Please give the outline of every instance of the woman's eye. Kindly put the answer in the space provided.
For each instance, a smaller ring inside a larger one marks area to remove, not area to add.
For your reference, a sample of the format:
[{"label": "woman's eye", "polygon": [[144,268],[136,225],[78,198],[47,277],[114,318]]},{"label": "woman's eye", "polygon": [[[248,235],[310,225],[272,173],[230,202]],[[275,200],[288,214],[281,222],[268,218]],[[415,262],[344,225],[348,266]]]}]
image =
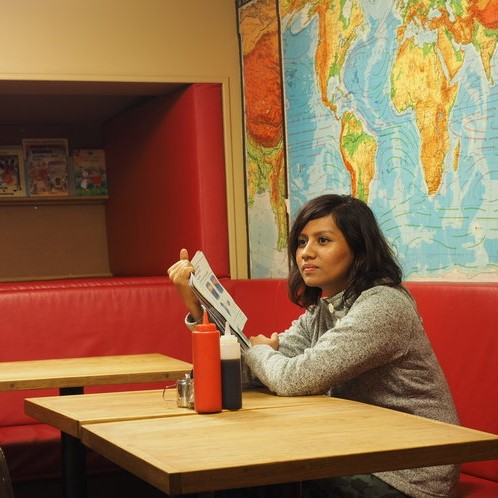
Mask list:
[{"label": "woman's eye", "polygon": [[329,242],[331,240],[325,237],[319,237],[318,242],[321,244],[325,244]]},{"label": "woman's eye", "polygon": [[302,247],[306,245],[306,240],[302,238],[298,239],[297,243],[298,247]]}]

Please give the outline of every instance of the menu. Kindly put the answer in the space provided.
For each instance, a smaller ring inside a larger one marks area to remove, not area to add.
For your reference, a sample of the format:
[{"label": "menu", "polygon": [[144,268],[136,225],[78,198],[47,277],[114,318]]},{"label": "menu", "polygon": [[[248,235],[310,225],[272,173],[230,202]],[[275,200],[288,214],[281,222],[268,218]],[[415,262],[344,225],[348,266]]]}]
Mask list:
[{"label": "menu", "polygon": [[247,317],[239,307],[232,297],[219,281],[213,272],[205,256],[201,251],[197,251],[191,261],[196,271],[191,274],[189,283],[197,297],[208,312],[211,320],[215,323],[223,335],[227,326],[229,326],[231,331],[237,338],[243,350],[248,349],[251,345],[249,340],[243,332]]}]

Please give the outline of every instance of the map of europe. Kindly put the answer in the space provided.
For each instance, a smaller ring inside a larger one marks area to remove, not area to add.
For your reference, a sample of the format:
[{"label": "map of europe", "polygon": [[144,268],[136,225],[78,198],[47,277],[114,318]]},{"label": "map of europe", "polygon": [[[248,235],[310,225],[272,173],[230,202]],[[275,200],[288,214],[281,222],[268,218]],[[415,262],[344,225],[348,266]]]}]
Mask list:
[{"label": "map of europe", "polygon": [[257,0],[239,1],[238,10],[243,70],[250,273],[253,278],[282,277],[287,275],[286,239],[289,223],[308,199],[324,193],[352,194],[368,203],[397,255],[407,280],[498,280],[498,0],[336,0]]}]

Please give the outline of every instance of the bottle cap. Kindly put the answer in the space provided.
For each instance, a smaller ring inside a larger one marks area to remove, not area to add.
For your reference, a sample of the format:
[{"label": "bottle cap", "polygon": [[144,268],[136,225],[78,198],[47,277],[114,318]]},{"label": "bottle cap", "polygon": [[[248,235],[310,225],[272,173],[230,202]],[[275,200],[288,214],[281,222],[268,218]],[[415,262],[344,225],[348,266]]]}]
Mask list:
[{"label": "bottle cap", "polygon": [[196,325],[195,330],[204,332],[207,331],[216,331],[216,326],[214,323],[210,322],[209,323],[209,319],[208,314],[206,310],[204,310],[203,315],[203,322],[200,324]]},{"label": "bottle cap", "polygon": [[228,320],[226,323],[224,335],[221,336],[220,339],[223,343],[237,343],[237,337],[231,333],[231,329]]}]

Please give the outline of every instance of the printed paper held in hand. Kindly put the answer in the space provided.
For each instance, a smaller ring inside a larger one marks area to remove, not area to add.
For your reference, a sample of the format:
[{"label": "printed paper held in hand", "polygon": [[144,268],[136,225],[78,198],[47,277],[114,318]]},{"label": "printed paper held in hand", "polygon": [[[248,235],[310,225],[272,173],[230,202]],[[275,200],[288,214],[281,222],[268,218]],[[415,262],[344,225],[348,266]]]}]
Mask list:
[{"label": "printed paper held in hand", "polygon": [[202,304],[206,309],[212,321],[214,321],[222,334],[225,334],[225,324],[228,322],[232,331],[236,334],[243,350],[250,347],[250,342],[243,332],[247,318],[228,292],[221,284],[213,272],[207,260],[201,251],[197,251],[191,261],[195,269],[195,273],[190,276],[190,285]]}]

